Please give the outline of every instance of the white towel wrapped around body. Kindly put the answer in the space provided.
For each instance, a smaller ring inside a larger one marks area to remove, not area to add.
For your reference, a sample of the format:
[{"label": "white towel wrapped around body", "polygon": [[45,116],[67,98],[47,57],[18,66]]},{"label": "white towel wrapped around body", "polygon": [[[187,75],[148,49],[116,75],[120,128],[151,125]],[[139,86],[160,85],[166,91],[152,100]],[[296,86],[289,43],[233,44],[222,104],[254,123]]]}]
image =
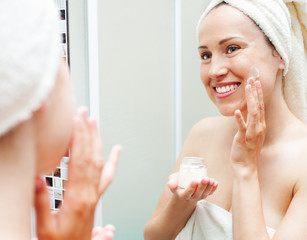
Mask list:
[{"label": "white towel wrapped around body", "polygon": [[[232,240],[232,214],[224,209],[220,207],[205,200],[202,200],[197,203],[196,209],[188,221],[185,226],[177,236],[175,240]],[[270,237],[272,238],[275,232],[275,230],[267,226],[267,231]]]},{"label": "white towel wrapped around body", "polygon": [[285,100],[290,110],[293,114],[307,124],[307,0],[223,0],[212,0],[203,14],[200,19],[197,30],[199,30],[199,25],[210,11],[219,4],[224,2],[238,9],[251,18],[259,27],[273,44],[275,48],[284,60],[286,66],[284,72],[283,91]]}]

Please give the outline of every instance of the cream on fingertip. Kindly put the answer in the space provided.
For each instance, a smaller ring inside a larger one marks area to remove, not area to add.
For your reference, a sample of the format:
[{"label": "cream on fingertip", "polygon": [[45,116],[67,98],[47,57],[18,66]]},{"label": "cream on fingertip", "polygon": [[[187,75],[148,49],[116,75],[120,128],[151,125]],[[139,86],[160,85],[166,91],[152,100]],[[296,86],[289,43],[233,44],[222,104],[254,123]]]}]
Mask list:
[{"label": "cream on fingertip", "polygon": [[258,68],[254,66],[252,66],[250,70],[249,77],[252,78],[256,79],[260,77],[260,72]]}]

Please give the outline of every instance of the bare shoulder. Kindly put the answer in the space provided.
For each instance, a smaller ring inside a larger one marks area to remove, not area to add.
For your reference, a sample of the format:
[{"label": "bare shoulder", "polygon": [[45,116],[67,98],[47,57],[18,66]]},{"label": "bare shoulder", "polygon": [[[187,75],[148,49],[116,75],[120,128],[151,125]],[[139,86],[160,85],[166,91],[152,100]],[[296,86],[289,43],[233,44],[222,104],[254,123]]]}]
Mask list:
[{"label": "bare shoulder", "polygon": [[[288,131],[286,135],[280,148],[283,156],[287,157],[287,160],[292,167],[293,173],[297,178],[298,183],[301,183],[307,187],[306,175],[307,169],[307,125],[303,124],[297,124],[289,127]],[[302,186],[300,184],[295,186]]]},{"label": "bare shoulder", "polygon": [[235,122],[232,117],[208,117],[210,118],[205,118],[196,123],[191,129],[186,139],[182,150],[184,153],[198,155],[202,155],[204,149],[210,149],[214,145],[219,142],[224,141],[222,142],[228,141],[232,142],[233,137],[237,130]]},{"label": "bare shoulder", "polygon": [[226,129],[226,130],[231,131],[232,129],[235,125],[234,119],[231,117],[209,117],[203,119],[198,122],[192,127],[190,132],[188,136],[188,138],[196,138],[208,136],[212,137],[211,133],[212,134],[216,134],[215,135],[222,131]]},{"label": "bare shoulder", "polygon": [[293,127],[289,133],[288,139],[284,141],[283,146],[284,149],[281,151],[281,155],[286,156],[287,163],[285,160],[284,162],[287,167],[287,177],[283,180],[285,184],[288,179],[293,179],[294,182],[291,188],[291,193],[292,197],[290,205],[284,218],[278,228],[278,230],[275,235],[277,239],[280,235],[282,239],[307,239],[307,228],[306,230],[307,214],[306,204],[307,198],[307,129],[307,125],[302,125]]},{"label": "bare shoulder", "polygon": [[290,126],[285,135],[284,140],[285,149],[288,149],[288,151],[291,151],[294,157],[297,157],[302,160],[302,157],[305,161],[307,165],[307,160],[306,156],[307,150],[307,125],[302,123]]}]

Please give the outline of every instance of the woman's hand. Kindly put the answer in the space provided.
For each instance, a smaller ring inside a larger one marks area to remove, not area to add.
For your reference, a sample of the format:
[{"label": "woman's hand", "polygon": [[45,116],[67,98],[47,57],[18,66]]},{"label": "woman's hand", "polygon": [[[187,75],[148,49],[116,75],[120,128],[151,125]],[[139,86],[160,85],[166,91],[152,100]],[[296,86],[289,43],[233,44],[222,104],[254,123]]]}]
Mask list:
[{"label": "woman's hand", "polygon": [[265,114],[263,96],[260,81],[250,78],[247,82],[245,89],[246,98],[247,102],[247,118],[246,123],[239,109],[235,111],[235,117],[238,128],[238,131],[234,138],[231,151],[231,159],[233,167],[238,168],[257,169],[257,164],[260,153],[262,147],[264,142],[266,126],[265,119]]},{"label": "woman's hand", "polygon": [[[91,240],[112,240],[114,236],[115,227],[113,225],[109,224],[104,227],[102,227],[98,226],[92,229]],[[39,240],[36,238],[32,238],[32,240]]]},{"label": "woman's hand", "polygon": [[115,227],[113,225],[109,224],[104,227],[95,227],[92,231],[92,240],[112,240],[114,236]]},{"label": "woman's hand", "polygon": [[[87,111],[88,110],[84,109],[79,111],[78,115],[74,118],[74,132],[72,138],[70,150],[70,159],[68,173],[67,189],[64,194],[64,204],[57,213],[51,213],[49,205],[49,195],[44,182],[40,177],[36,179],[35,205],[37,224],[37,235],[39,240],[66,240],[70,239],[81,240],[90,240],[94,221],[95,209],[99,199],[113,179],[121,150],[120,146],[113,147],[108,160],[104,167],[103,162],[102,146],[95,120],[86,119]],[[103,234],[98,232],[93,239],[112,239],[110,238],[98,238]]]},{"label": "woman's hand", "polygon": [[169,188],[176,197],[181,200],[190,201],[198,201],[204,199],[208,196],[214,193],[218,186],[218,184],[214,179],[210,178],[203,178],[200,182],[192,181],[186,189],[183,189],[178,186],[178,177],[179,173],[178,172],[171,175],[170,174],[169,180],[167,184]]}]

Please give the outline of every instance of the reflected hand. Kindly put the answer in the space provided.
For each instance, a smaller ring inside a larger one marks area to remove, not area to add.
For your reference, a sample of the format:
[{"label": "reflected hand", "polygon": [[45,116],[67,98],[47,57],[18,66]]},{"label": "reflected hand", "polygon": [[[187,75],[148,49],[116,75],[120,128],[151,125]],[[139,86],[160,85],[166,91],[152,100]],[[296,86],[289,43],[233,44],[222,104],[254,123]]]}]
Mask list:
[{"label": "reflected hand", "polygon": [[[92,229],[92,233],[91,240],[112,240],[114,236],[115,227],[113,225],[109,224],[104,227],[102,227],[98,226]],[[36,238],[32,238],[32,240],[39,240]]]},{"label": "reflected hand", "polygon": [[95,227],[92,231],[92,240],[112,240],[114,236],[115,227],[113,225],[109,224],[104,227],[99,227],[101,226]]},{"label": "reflected hand", "polygon": [[[71,143],[71,150],[68,174],[67,186],[64,197],[64,204],[57,213],[51,213],[49,205],[49,195],[44,182],[40,177],[36,178],[35,206],[37,222],[37,235],[39,240],[65,240],[69,239],[84,240],[90,240],[92,231],[96,206],[100,198],[111,182],[114,176],[121,150],[121,146],[116,146],[112,149],[107,163],[103,166],[103,157],[102,146],[95,120],[86,119],[87,111],[82,109],[74,119],[74,130]],[[98,239],[109,239],[107,238],[95,238]]]},{"label": "reflected hand", "polygon": [[208,196],[214,193],[218,186],[218,182],[211,178],[203,178],[200,182],[194,181],[192,181],[186,189],[183,189],[178,186],[178,179],[179,173],[177,172],[169,176],[169,180],[167,184],[167,185],[172,192],[178,199],[188,201],[198,201],[204,199]]},{"label": "reflected hand", "polygon": [[235,110],[235,117],[238,128],[238,131],[235,136],[233,142],[231,152],[231,159],[233,167],[240,167],[238,168],[246,167],[250,169],[256,169],[258,160],[260,153],[262,147],[264,142],[266,126],[265,119],[265,114],[263,96],[262,90],[261,86],[260,81],[256,81],[252,78],[249,78],[245,90],[246,97],[247,103],[247,121],[245,122],[240,110]]}]

